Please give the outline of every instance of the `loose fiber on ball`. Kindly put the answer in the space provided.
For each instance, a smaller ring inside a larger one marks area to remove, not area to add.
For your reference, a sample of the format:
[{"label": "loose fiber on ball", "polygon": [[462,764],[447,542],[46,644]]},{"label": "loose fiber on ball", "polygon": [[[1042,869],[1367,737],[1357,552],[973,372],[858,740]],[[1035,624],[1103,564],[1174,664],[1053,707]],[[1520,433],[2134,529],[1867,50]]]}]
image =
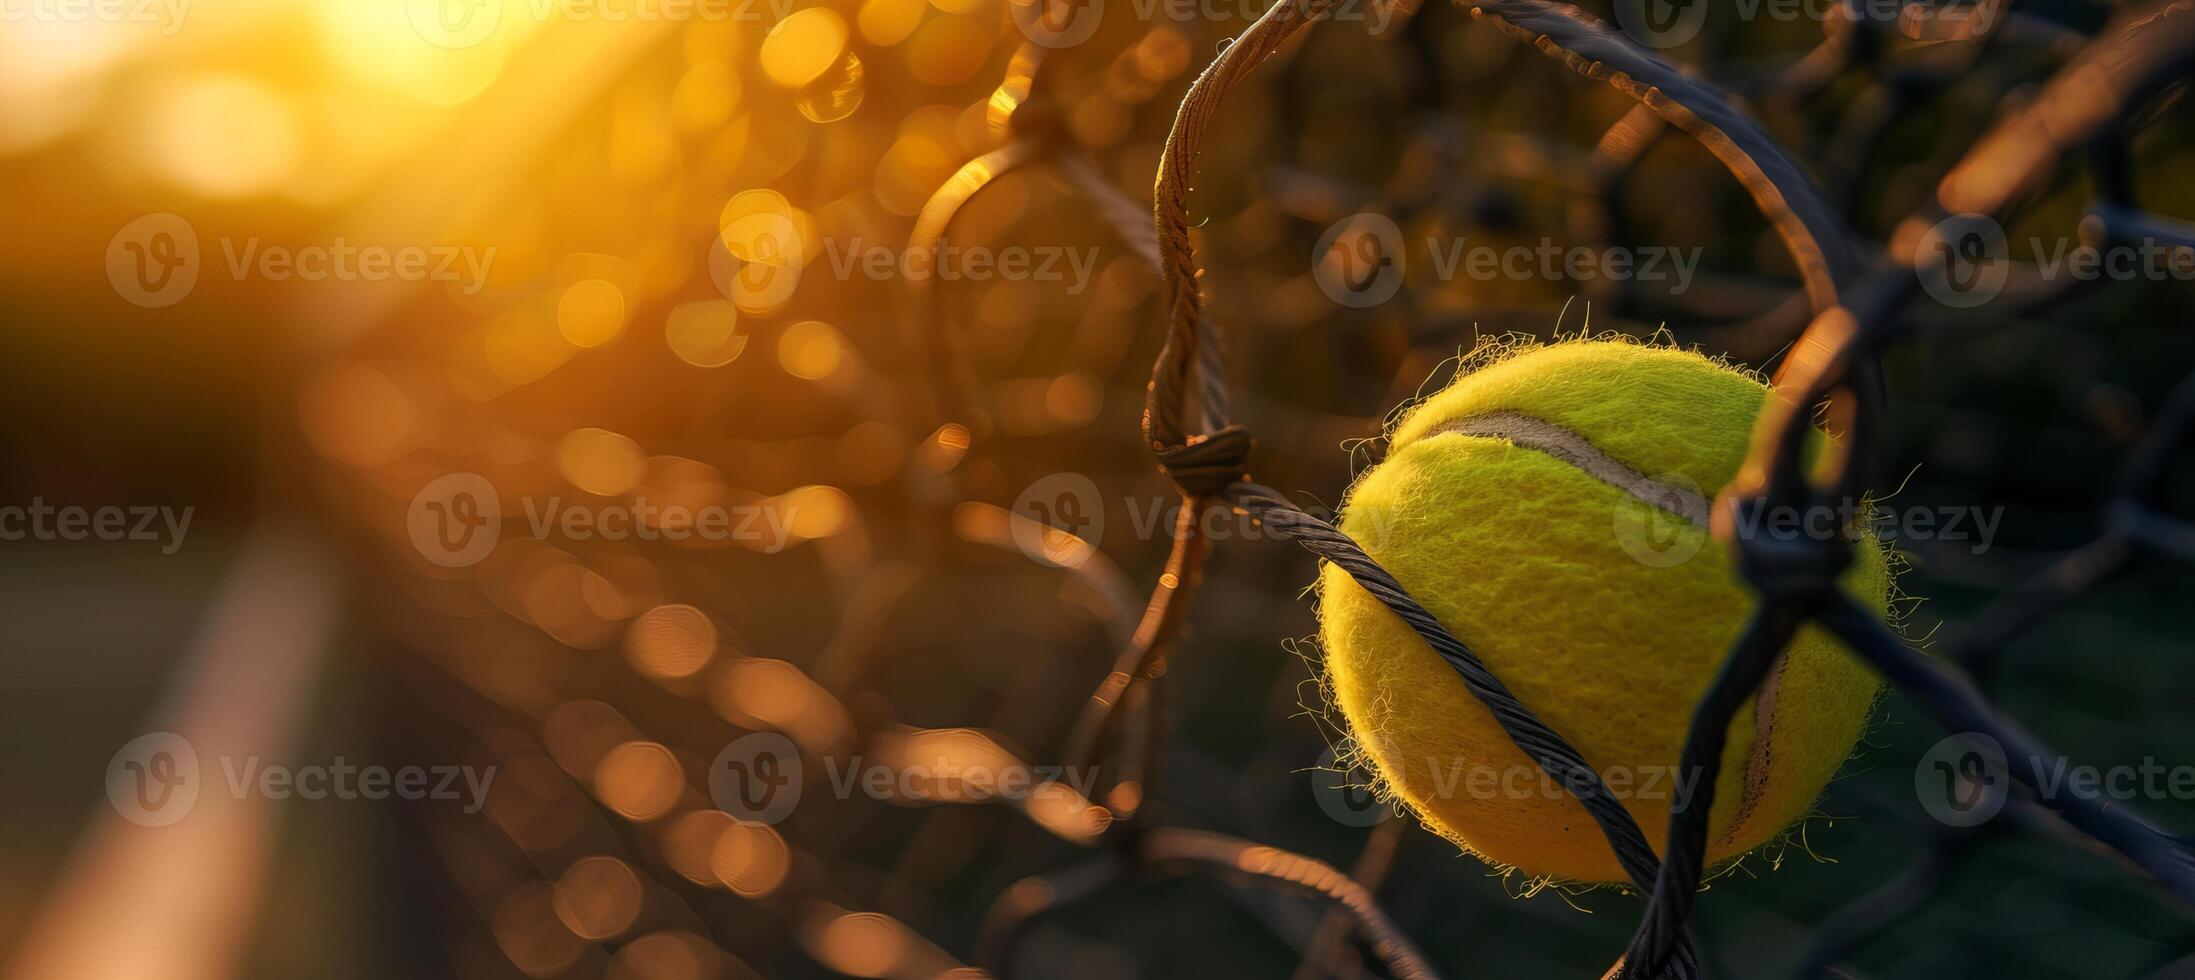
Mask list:
[{"label": "loose fiber on ball", "polygon": [[[1358,479],[1346,498],[1341,526],[1600,773],[1657,849],[1664,842],[1688,719],[1754,605],[1723,546],[1709,539],[1705,507],[1738,470],[1768,387],[1756,378],[1692,352],[1625,341],[1579,340],[1513,351],[1471,370],[1409,412],[1392,430],[1388,456]],[[1320,616],[1328,686],[1366,765],[1427,827],[1491,862],[1557,881],[1616,882],[1625,876],[1580,802],[1546,781],[1455,674],[1411,629],[1341,570],[1329,565],[1320,573]],[[1816,626],[1800,632],[1760,696],[1734,719],[1711,814],[1709,860],[1736,858],[1775,839],[1810,812],[1823,787],[1848,757],[1870,714],[1878,681]],[[1872,537],[1862,537],[1842,585],[1871,609],[1886,609],[1892,583],[1884,552]]]}]

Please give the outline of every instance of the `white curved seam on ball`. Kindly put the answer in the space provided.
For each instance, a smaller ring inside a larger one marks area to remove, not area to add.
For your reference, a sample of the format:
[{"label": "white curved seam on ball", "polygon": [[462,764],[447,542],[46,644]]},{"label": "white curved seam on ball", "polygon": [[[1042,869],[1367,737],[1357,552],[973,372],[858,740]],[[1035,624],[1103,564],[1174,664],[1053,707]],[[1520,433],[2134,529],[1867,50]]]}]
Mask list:
[{"label": "white curved seam on ball", "polygon": [[1700,494],[1656,480],[1607,455],[1585,437],[1565,427],[1510,409],[1457,418],[1428,430],[1420,439],[1448,433],[1507,440],[1515,445],[1545,453],[1634,498],[1705,528],[1710,524],[1710,504]]}]

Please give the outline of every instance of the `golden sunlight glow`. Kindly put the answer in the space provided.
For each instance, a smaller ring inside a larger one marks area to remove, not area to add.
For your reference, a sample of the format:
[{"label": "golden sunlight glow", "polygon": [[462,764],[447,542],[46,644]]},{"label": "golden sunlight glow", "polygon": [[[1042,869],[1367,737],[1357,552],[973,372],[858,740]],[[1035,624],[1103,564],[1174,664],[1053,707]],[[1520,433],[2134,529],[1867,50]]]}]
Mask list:
[{"label": "golden sunlight glow", "polygon": [[473,37],[470,33],[439,35],[430,41],[429,32],[413,22],[414,11],[435,11],[432,3],[380,2],[326,2],[314,4],[328,61],[357,82],[392,88],[414,99],[433,105],[458,105],[478,95],[502,73],[507,52],[517,40],[541,26],[533,17],[503,16],[488,19],[476,10],[467,26],[493,27],[483,36]]},{"label": "golden sunlight glow", "polygon": [[290,175],[303,153],[303,140],[294,107],[287,98],[267,84],[236,74],[214,74],[180,80],[163,87],[155,98],[147,135],[150,164],[164,177],[189,190],[215,197],[243,197],[271,190]]}]

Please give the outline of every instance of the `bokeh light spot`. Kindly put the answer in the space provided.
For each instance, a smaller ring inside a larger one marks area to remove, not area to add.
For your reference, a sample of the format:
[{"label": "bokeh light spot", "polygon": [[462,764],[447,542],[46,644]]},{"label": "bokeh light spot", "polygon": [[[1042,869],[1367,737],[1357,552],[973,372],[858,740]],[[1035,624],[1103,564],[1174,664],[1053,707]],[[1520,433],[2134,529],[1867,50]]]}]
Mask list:
[{"label": "bokeh light spot", "polygon": [[559,298],[557,319],[560,333],[568,341],[579,348],[593,348],[608,342],[622,330],[627,312],[626,298],[617,285],[606,280],[589,278],[581,280],[568,287]]},{"label": "bokeh light spot", "polygon": [[556,456],[559,470],[572,484],[587,492],[605,496],[620,494],[630,490],[641,478],[645,470],[645,458],[639,445],[628,437],[599,428],[581,428],[569,432],[559,443]]},{"label": "bokeh light spot", "polygon": [[809,7],[793,13],[773,27],[762,43],[759,61],[765,75],[774,82],[787,88],[797,89],[811,82],[833,66],[844,52],[848,36],[848,28],[841,16],[832,10],[821,7]]}]

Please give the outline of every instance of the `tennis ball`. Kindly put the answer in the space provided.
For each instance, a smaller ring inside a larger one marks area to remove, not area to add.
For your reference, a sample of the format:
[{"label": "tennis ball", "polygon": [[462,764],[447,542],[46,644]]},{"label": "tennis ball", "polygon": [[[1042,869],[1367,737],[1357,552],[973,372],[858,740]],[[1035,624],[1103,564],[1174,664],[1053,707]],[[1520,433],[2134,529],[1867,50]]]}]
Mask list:
[{"label": "tennis ball", "polygon": [[[1396,424],[1386,459],[1362,475],[1347,495],[1340,526],[1602,776],[1657,850],[1663,848],[1689,719],[1756,602],[1705,525],[1713,494],[1736,476],[1768,388],[1757,379],[1695,353],[1633,342],[1579,340],[1509,352],[1460,377]],[[1328,689],[1382,790],[1405,803],[1424,825],[1486,860],[1544,878],[1580,882],[1621,882],[1625,875],[1586,809],[1517,748],[1452,668],[1403,621],[1333,564],[1321,569],[1319,600]],[[1758,696],[1734,717],[1710,816],[1708,860],[1733,859],[1775,839],[1802,818],[1849,754],[1870,713],[1878,681],[1816,625],[1800,631]],[[1878,613],[1887,606],[1891,578],[1879,543],[1863,536],[1840,586]]]}]

